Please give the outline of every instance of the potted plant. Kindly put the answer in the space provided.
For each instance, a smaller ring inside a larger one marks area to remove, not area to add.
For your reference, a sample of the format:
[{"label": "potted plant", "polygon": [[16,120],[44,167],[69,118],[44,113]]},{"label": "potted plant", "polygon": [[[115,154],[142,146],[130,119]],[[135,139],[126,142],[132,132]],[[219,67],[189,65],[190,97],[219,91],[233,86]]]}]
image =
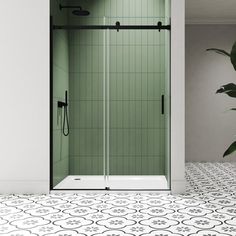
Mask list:
[{"label": "potted plant", "polygon": [[[236,71],[236,42],[235,42],[230,53],[224,50],[215,48],[210,48],[206,50],[208,51],[213,51],[229,58],[233,66],[235,71]],[[231,97],[236,98],[236,84],[232,83],[230,83],[220,87],[216,92],[217,94],[220,93],[226,94]],[[234,141],[227,149],[224,153],[223,156],[224,157],[236,151],[236,141]],[[229,110],[233,110],[236,111],[236,108],[232,108]]]}]

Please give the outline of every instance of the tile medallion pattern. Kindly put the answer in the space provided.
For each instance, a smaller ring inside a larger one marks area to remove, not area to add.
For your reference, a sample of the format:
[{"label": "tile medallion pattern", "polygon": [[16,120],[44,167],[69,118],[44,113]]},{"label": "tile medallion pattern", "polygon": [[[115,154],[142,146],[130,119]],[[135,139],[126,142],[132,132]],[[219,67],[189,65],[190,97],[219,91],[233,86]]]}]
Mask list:
[{"label": "tile medallion pattern", "polygon": [[134,236],[138,235],[143,236],[216,236],[236,236],[236,167],[235,163],[186,163],[187,193],[182,195],[175,195],[159,194],[156,192],[131,193],[125,192],[98,193],[62,194],[62,193],[47,195],[0,195],[0,235],[19,236],[76,236]]}]

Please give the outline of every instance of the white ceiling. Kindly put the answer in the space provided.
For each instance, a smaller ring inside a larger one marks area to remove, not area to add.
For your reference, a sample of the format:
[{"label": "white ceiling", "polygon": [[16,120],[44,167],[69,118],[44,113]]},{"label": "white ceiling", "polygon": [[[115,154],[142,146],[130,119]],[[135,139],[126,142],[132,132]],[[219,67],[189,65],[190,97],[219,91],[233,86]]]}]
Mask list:
[{"label": "white ceiling", "polygon": [[208,24],[236,24],[236,0],[186,0],[186,23],[199,24],[203,23]]}]

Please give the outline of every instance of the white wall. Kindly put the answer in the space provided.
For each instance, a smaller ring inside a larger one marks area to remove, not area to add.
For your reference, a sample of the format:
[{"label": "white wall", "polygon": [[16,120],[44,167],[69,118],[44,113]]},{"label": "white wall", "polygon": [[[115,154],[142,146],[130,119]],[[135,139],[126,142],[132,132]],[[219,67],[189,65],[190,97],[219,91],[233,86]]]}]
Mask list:
[{"label": "white wall", "polygon": [[[214,47],[223,49],[230,51],[233,44],[236,40],[236,25],[188,25],[186,28],[186,161],[223,161],[222,155],[228,146],[235,140],[236,128],[236,112],[227,110],[232,107],[236,107],[236,99],[231,98],[226,95],[218,94],[214,92],[222,85],[232,82],[236,83],[236,74],[228,58],[214,53],[204,51],[208,48]],[[229,157],[225,158],[225,161],[236,160],[235,153]]]},{"label": "white wall", "polygon": [[172,193],[180,193],[185,191],[185,0],[172,0],[171,3],[171,183]]},{"label": "white wall", "polygon": [[[0,85],[1,91],[0,96],[2,112],[0,118],[1,127],[0,138],[0,193],[25,193],[48,192],[49,188],[49,0],[8,0],[1,3],[0,25],[1,29],[0,60],[1,69],[0,72]],[[171,114],[171,180],[173,193],[181,192],[185,190],[184,179],[184,91],[184,0],[171,0],[172,33],[171,44],[172,49],[171,54],[171,77],[172,75],[171,94],[172,98],[171,105],[172,109]]]},{"label": "white wall", "polygon": [[47,192],[49,188],[49,0],[6,0],[8,1],[1,1],[0,27],[1,29],[0,58],[0,86],[1,90],[0,94],[1,108],[0,122],[1,126],[0,133],[0,193],[26,193]]}]

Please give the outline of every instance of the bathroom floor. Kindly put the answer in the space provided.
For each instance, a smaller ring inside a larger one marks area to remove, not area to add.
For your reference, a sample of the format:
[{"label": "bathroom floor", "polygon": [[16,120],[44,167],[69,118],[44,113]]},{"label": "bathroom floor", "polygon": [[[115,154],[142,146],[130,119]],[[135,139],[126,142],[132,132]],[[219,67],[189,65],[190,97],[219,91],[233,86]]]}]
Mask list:
[{"label": "bathroom floor", "polygon": [[229,235],[236,236],[236,164],[224,163],[186,163],[187,191],[185,195],[176,195],[158,194],[154,192],[145,192],[141,193],[123,192],[101,192],[73,194],[29,195],[0,195],[0,235],[23,236],[31,235],[80,236],[90,235],[97,236],[130,236],[134,235],[151,236],[166,236],[170,235],[175,236],[183,235],[200,236],[220,236]]}]

